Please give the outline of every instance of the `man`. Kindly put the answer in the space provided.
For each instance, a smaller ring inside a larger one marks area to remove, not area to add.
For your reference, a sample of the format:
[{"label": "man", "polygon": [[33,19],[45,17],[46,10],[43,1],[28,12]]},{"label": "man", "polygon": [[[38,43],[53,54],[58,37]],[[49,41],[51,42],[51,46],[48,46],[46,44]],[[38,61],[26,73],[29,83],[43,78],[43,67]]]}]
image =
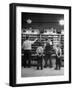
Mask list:
[{"label": "man", "polygon": [[42,65],[43,55],[43,48],[41,44],[41,40],[39,43],[39,45],[36,50],[37,56],[37,69],[38,71],[40,67],[42,71],[43,67]]},{"label": "man", "polygon": [[49,66],[51,69],[52,65],[51,58],[52,46],[52,41],[49,39],[47,39],[45,44],[44,45],[45,58],[45,67],[44,65],[45,69],[48,65],[48,58],[49,60]]},{"label": "man", "polygon": [[26,39],[23,43],[22,49],[23,47],[24,51],[24,57],[23,64],[24,62],[24,67],[26,67],[26,63],[28,60],[28,65],[30,68],[31,55],[32,45],[35,41],[36,42],[37,39],[36,39],[33,41],[29,40],[29,38],[27,34]]},{"label": "man", "polygon": [[54,69],[59,70],[60,70],[61,66],[61,53],[62,55],[61,49],[59,45],[57,45],[56,50],[56,68]]}]

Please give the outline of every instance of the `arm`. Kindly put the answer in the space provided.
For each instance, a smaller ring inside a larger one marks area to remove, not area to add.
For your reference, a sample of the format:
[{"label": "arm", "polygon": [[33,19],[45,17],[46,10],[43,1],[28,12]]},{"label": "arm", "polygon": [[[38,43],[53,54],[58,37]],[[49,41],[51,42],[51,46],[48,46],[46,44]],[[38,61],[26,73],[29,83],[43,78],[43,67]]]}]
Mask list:
[{"label": "arm", "polygon": [[33,41],[31,41],[32,44],[36,42],[37,38]]},{"label": "arm", "polygon": [[46,43],[44,43],[43,49],[45,49],[46,45]]},{"label": "arm", "polygon": [[39,55],[38,52],[39,48],[36,49],[36,54]]},{"label": "arm", "polygon": [[50,44],[51,45],[53,45],[51,41]]},{"label": "arm", "polygon": [[36,42],[37,38],[33,41]]}]

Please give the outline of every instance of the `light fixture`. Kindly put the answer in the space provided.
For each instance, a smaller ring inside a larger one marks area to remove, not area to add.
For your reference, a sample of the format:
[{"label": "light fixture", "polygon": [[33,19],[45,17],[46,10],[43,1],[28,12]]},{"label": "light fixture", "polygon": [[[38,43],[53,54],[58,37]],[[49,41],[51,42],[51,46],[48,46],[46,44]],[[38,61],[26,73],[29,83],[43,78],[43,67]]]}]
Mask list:
[{"label": "light fixture", "polygon": [[29,17],[29,19],[27,19],[27,23],[30,24],[32,23],[32,21]]},{"label": "light fixture", "polygon": [[64,20],[60,20],[59,23],[60,25],[64,25]]}]

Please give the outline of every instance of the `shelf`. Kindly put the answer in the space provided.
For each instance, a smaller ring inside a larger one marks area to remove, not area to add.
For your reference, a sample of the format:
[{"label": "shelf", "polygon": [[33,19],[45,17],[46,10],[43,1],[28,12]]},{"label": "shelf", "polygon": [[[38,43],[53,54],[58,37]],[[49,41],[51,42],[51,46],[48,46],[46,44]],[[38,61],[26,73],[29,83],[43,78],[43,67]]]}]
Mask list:
[{"label": "shelf", "polygon": [[[41,34],[42,42],[42,46],[45,44],[43,43],[47,40],[45,40],[47,36],[49,38],[50,37],[53,43],[53,45],[58,44],[60,42],[61,43],[62,55],[64,55],[64,35],[62,34],[53,34],[45,35]],[[31,40],[33,40],[39,36],[39,34],[29,34],[30,41]],[[37,53],[35,52],[36,50],[36,49],[38,46],[37,42],[33,44],[32,47],[32,53]],[[23,42],[26,38],[26,34],[22,34],[22,44]],[[61,36],[61,40],[59,42],[58,40],[59,36]]]}]

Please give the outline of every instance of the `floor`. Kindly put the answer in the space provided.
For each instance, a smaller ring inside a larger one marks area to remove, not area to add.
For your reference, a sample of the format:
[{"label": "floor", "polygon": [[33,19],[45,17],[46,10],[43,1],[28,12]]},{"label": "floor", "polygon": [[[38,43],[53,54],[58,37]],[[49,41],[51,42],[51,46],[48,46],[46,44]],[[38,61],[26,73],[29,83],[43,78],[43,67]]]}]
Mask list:
[{"label": "floor", "polygon": [[59,70],[55,70],[54,68],[56,67],[51,68],[47,67],[48,68],[43,68],[43,70],[37,70],[36,67],[27,68],[23,68],[22,66],[21,72],[21,76],[24,77],[32,77],[45,76],[53,76],[60,75],[64,75],[64,67],[60,67],[62,68]]}]

